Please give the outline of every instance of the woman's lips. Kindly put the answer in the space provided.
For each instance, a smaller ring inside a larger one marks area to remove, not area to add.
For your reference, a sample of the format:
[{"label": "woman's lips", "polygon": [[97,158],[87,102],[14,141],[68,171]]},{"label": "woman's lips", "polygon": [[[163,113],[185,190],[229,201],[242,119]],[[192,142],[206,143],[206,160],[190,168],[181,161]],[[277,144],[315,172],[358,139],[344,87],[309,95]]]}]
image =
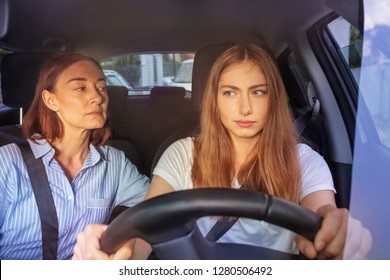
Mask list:
[{"label": "woman's lips", "polygon": [[102,114],[102,110],[95,110],[97,111],[92,111],[86,114],[89,115],[98,115]]},{"label": "woman's lips", "polygon": [[238,126],[245,128],[251,127],[255,122],[253,121],[234,121],[236,122]]}]

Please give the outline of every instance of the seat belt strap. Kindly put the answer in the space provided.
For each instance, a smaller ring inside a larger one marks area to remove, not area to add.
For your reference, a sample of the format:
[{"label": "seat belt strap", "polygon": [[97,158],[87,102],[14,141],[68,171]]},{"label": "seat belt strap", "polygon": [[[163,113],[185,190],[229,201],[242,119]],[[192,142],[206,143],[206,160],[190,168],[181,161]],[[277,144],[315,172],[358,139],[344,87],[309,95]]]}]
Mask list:
[{"label": "seat belt strap", "polygon": [[[208,241],[215,242],[217,242],[226,232],[232,228],[234,224],[238,221],[239,217],[232,217],[228,218],[226,217],[221,217],[214,225],[210,230],[205,237]],[[245,188],[242,184],[239,189],[245,189]]]},{"label": "seat belt strap", "polygon": [[306,128],[310,122],[312,122],[316,120],[319,114],[320,108],[320,103],[318,99],[315,99],[314,102],[313,107],[309,109],[304,113],[297,118],[296,117],[295,123],[296,129],[299,136],[301,136],[303,132]]},{"label": "seat belt strap", "polygon": [[48,260],[53,260],[57,259],[58,239],[58,221],[57,214],[51,190],[48,181],[47,175],[43,163],[41,159],[36,159],[27,140],[15,142],[19,147],[26,165],[28,173],[32,186],[33,191],[38,208],[41,221],[42,239],[42,247],[43,259]]},{"label": "seat belt strap", "polygon": [[233,225],[237,222],[238,218],[236,217],[228,218],[224,217],[219,220],[218,220],[207,234],[205,238],[210,241],[212,242],[216,242],[229,230],[230,230]]}]

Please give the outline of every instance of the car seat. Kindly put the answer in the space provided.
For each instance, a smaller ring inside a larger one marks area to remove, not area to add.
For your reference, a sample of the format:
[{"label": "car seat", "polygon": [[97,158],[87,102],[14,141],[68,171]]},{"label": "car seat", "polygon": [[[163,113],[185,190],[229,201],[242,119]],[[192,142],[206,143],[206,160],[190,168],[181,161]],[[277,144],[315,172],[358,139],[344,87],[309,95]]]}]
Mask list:
[{"label": "car seat", "polygon": [[53,54],[40,52],[26,52],[24,53],[11,53],[4,56],[1,65],[1,82],[3,102],[6,106],[20,110],[19,124],[4,126],[0,127],[0,146],[13,142],[13,137],[19,138],[23,138],[21,126],[23,115],[28,109],[35,95],[35,89],[39,75],[40,70]]},{"label": "car seat", "polygon": [[221,53],[234,45],[228,43],[226,44],[218,44],[205,46],[197,50],[195,54],[192,75],[192,95],[191,101],[193,110],[197,117],[197,122],[193,123],[193,124],[176,131],[167,137],[162,143],[155,154],[152,163],[150,170],[152,176],[153,170],[164,151],[174,142],[180,139],[196,135],[199,125],[199,117],[201,108],[201,104],[206,83],[212,66]]}]

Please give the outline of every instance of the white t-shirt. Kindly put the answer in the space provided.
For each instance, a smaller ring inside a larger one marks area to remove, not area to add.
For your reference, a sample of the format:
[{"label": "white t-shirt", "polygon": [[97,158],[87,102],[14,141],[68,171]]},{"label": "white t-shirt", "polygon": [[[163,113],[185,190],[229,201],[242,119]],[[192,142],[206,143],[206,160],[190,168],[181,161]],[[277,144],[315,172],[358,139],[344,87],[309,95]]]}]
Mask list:
[{"label": "white t-shirt", "polygon": [[[290,253],[298,253],[294,238],[294,233],[290,231],[274,225],[261,221],[243,218],[240,218],[233,226],[233,227],[220,238],[218,242],[236,243],[245,244],[269,248]],[[193,144],[193,139],[189,137],[177,141],[170,146],[163,154],[155,168],[153,174],[163,178],[176,190],[192,189],[193,187],[191,176]],[[300,194],[300,200],[307,195],[313,192],[321,190],[328,190],[335,191],[331,174],[329,169],[324,159],[307,145],[303,144],[298,144],[298,156],[300,161],[302,176],[302,188]],[[198,220],[198,226],[204,237],[218,220],[214,218],[205,217]],[[236,179],[233,183],[233,188],[239,188],[240,186]]]}]

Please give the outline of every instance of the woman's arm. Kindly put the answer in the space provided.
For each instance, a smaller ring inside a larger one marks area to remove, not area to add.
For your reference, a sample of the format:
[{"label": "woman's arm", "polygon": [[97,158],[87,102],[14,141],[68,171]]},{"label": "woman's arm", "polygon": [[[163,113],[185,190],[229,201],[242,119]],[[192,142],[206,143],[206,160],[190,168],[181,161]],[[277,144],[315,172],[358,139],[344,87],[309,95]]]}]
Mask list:
[{"label": "woman's arm", "polygon": [[[146,195],[145,200],[161,195],[166,193],[173,192],[174,188],[164,179],[158,175],[154,175],[149,189]],[[135,245],[133,249],[133,254],[131,258],[132,259],[147,259],[150,254],[152,250],[151,246],[145,241],[141,239],[137,239],[135,243]]]},{"label": "woman's arm", "polygon": [[337,208],[335,203],[333,191],[317,191],[306,196],[301,200],[301,205],[319,214],[324,218],[320,229],[315,238],[314,243],[300,236],[295,237],[297,244],[301,252],[311,259],[317,258],[320,259],[342,259],[349,258],[361,259],[367,254],[371,247],[372,241],[370,232],[362,226],[360,222],[351,217],[348,210]]}]

